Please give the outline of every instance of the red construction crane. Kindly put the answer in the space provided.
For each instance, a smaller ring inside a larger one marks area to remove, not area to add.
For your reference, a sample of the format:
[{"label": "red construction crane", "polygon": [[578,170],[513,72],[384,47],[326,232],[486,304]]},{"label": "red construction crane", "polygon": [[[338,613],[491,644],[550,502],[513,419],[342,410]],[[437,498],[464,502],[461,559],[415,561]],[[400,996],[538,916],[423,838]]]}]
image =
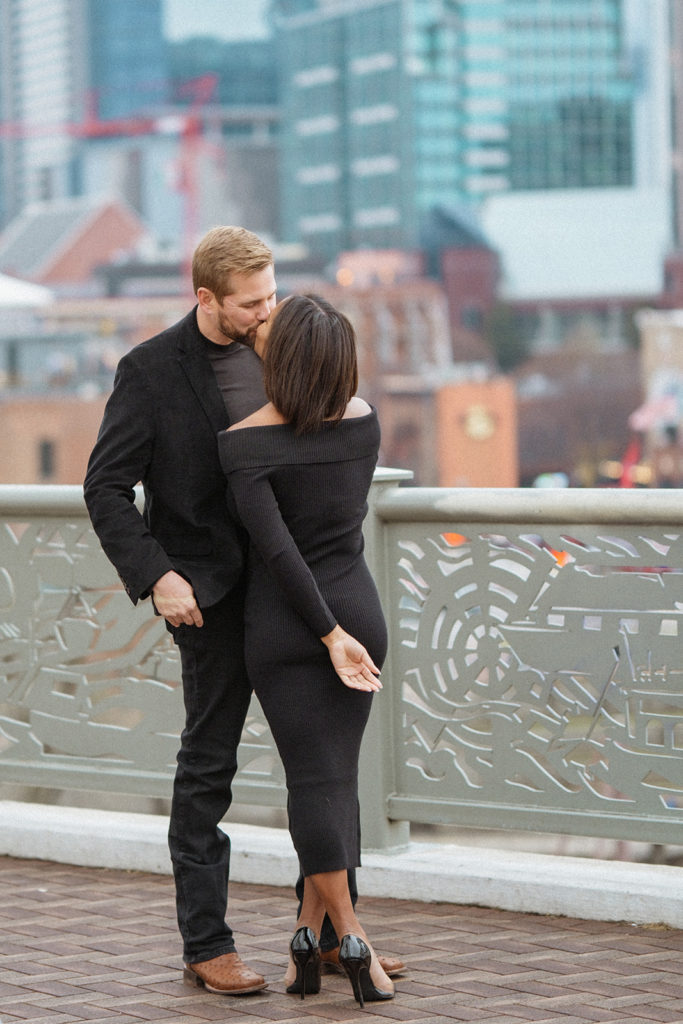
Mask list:
[{"label": "red construction crane", "polygon": [[218,81],[217,73],[209,73],[183,83],[177,92],[180,97],[189,97],[191,101],[188,107],[179,108],[170,113],[155,115],[141,115],[109,119],[102,119],[97,115],[95,97],[91,97],[83,120],[76,122],[43,123],[29,124],[25,122],[0,121],[0,139],[13,140],[64,135],[76,139],[88,139],[177,134],[179,139],[179,169],[175,186],[184,198],[183,253],[185,261],[189,261],[199,228],[198,203],[198,158],[201,150],[203,127],[202,109],[214,99]]}]

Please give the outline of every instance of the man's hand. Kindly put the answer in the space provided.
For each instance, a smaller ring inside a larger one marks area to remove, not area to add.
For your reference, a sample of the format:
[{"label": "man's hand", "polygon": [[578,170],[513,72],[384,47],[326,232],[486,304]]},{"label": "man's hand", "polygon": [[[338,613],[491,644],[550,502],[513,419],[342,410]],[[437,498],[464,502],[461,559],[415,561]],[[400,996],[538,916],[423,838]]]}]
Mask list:
[{"label": "man's hand", "polygon": [[152,597],[156,610],[174,627],[181,624],[194,625],[199,627],[203,626],[203,619],[190,583],[177,573],[170,570],[157,580],[152,589]]}]

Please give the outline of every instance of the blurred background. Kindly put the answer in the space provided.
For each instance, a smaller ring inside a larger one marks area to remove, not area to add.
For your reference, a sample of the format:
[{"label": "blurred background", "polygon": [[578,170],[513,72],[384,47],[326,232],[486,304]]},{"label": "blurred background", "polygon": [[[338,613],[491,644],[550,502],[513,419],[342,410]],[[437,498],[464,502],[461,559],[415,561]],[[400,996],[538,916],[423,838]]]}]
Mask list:
[{"label": "blurred background", "polygon": [[243,224],[274,247],[279,293],[314,289],[350,315],[359,338],[362,395],[378,407],[383,428],[382,464],[413,470],[415,483],[427,486],[683,487],[683,454],[679,440],[683,405],[683,3],[674,0],[0,0],[0,483],[81,483],[118,359],[127,349],[183,316],[193,303],[188,265],[197,239],[216,223]]}]

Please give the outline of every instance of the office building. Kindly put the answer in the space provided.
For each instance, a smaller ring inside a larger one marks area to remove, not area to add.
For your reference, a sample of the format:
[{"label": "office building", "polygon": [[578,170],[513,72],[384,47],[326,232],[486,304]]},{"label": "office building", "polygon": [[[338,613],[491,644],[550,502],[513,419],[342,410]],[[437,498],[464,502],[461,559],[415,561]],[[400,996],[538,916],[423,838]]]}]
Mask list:
[{"label": "office building", "polygon": [[[301,241],[332,258],[340,251],[366,246],[372,248],[405,248],[417,245],[420,213],[440,198],[458,196],[463,190],[460,155],[462,114],[458,106],[458,69],[454,58],[457,40],[457,19],[442,2],[404,3],[398,0],[368,2],[312,3],[275,3],[274,8],[281,72],[281,99],[283,118],[281,181],[283,231],[287,240]],[[434,32],[434,10],[443,16],[442,31]]]},{"label": "office building", "polygon": [[164,37],[162,0],[4,0],[0,4],[0,230],[7,227],[32,203],[84,196],[123,200],[147,225],[154,243],[145,251],[145,258],[185,261],[200,234],[219,221],[243,223],[274,238],[279,233],[275,146],[278,123],[275,64],[268,43],[235,45],[204,39],[171,44]]},{"label": "office building", "polygon": [[[511,189],[561,189],[632,186],[634,171],[633,113],[638,77],[641,72],[635,51],[628,50],[625,38],[625,4],[620,0],[586,0],[568,3],[555,0],[505,0],[502,24],[505,36],[507,151],[506,186]],[[474,2],[464,5],[474,13],[481,5]]]},{"label": "office building", "polygon": [[113,3],[108,0],[87,0],[85,15],[86,21],[89,100],[91,111],[100,120],[132,117],[159,107],[169,99],[167,56],[162,21],[163,0],[117,0]]},{"label": "office building", "polygon": [[159,105],[167,93],[164,44],[161,19],[161,0],[118,0],[114,3],[97,0],[4,0],[0,6],[0,135],[3,206],[3,224],[33,201],[79,195],[82,190],[80,151],[87,141],[102,134],[104,122],[133,117]]},{"label": "office building", "polygon": [[458,218],[477,214],[490,198],[520,192],[597,189],[627,189],[654,185],[667,116],[658,68],[666,58],[666,36],[661,32],[660,0],[334,0],[275,0],[273,6],[282,72],[283,139],[282,172],[283,218],[287,237],[330,255],[352,248],[409,248],[424,244],[424,226],[431,209],[447,206]]},{"label": "office building", "polygon": [[69,130],[71,125],[83,119],[87,80],[83,49],[82,18],[83,0],[70,3],[65,0],[6,0],[0,7],[0,119],[1,125],[3,214],[5,222],[29,202],[54,196],[73,194],[76,184],[76,162],[77,142]]}]

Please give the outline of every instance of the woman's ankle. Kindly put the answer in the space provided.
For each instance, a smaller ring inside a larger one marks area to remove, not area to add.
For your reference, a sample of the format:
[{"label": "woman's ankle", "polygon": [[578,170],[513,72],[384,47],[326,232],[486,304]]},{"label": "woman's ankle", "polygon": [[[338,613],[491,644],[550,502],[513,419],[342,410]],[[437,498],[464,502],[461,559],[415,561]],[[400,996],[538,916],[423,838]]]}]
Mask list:
[{"label": "woman's ankle", "polygon": [[370,943],[368,943],[371,951],[371,956],[370,975],[374,985],[378,988],[384,991],[394,991],[394,984],[382,967],[376,953]]}]

